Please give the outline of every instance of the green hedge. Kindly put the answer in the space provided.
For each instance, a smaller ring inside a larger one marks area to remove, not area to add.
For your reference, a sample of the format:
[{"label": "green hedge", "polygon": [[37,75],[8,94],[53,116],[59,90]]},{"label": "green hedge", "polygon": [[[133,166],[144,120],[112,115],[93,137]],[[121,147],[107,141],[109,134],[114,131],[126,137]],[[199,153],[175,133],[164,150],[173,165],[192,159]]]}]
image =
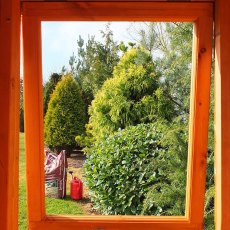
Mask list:
[{"label": "green hedge", "polygon": [[[124,130],[120,130],[113,135],[97,143],[92,147],[87,149],[88,157],[84,166],[86,183],[89,188],[92,201],[95,203],[95,208],[100,210],[104,214],[129,214],[134,215],[138,214],[159,215],[171,208],[177,201],[182,215],[184,211],[185,193],[186,165],[187,145],[184,143],[176,146],[177,150],[172,148],[177,140],[185,137],[181,130],[168,131],[172,128],[160,122],[152,124],[142,124],[135,126],[131,126]],[[177,186],[180,185],[177,189],[182,189],[180,197],[172,196],[165,200],[162,196],[161,203],[152,203],[151,191],[160,196],[161,191],[159,186]],[[158,190],[154,191],[154,185],[158,185]],[[166,204],[163,207],[162,202]],[[177,175],[178,179],[173,175]]]}]

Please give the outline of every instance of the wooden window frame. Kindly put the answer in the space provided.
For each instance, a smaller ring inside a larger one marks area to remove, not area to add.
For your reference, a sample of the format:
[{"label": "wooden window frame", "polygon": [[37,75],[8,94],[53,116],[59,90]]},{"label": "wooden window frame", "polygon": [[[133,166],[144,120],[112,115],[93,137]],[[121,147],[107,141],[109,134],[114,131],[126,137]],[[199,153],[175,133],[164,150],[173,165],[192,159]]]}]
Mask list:
[{"label": "wooden window frame", "polygon": [[[25,121],[25,134],[27,186],[28,217],[29,229],[53,229],[57,230],[61,229],[102,230],[126,230],[130,229],[135,230],[143,229],[172,230],[184,230],[186,229],[193,230],[203,229],[205,185],[208,130],[211,63],[212,44],[213,16],[213,7],[212,3],[200,3],[192,2],[188,3],[152,2],[35,2],[22,2],[23,29],[24,71],[24,99]],[[192,65],[191,90],[189,136],[188,167],[186,197],[186,205],[185,216],[80,216],[46,215],[45,210],[44,169],[44,143],[42,77],[41,29],[41,21],[157,21],[167,21],[190,22],[194,22]]]}]

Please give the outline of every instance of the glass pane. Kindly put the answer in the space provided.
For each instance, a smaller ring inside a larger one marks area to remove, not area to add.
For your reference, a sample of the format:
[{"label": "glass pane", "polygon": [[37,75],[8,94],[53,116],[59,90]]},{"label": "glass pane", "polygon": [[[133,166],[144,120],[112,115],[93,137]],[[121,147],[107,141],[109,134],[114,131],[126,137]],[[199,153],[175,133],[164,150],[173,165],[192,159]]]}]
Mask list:
[{"label": "glass pane", "polygon": [[181,216],[185,215],[185,209],[188,143],[188,131],[191,75],[192,37],[193,23],[186,23],[118,22],[42,22],[43,82],[44,104],[45,144],[46,210],[47,214],[106,215],[148,215]]}]

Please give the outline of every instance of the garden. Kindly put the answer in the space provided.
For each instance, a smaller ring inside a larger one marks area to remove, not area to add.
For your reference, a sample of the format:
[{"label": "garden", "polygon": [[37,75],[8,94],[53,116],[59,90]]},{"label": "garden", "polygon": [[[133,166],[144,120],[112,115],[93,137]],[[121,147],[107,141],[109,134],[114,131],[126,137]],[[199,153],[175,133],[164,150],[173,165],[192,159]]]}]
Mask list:
[{"label": "garden", "polygon": [[[192,34],[193,28],[191,23],[146,23],[136,34],[136,42],[123,43],[114,41],[113,33],[108,24],[102,34],[104,41],[97,41],[94,37],[90,37],[85,42],[81,37],[77,40],[78,52],[70,57],[69,66],[64,68],[58,73],[53,73],[43,87],[44,99],[44,139],[46,148],[51,152],[59,153],[64,149],[67,155],[68,171],[73,171],[83,182],[83,198],[77,201],[71,200],[70,188],[71,176],[67,174],[67,193],[64,199],[46,197],[46,214],[102,215],[134,215],[179,216],[185,215],[186,184],[187,170],[189,112],[190,100],[191,63],[192,47]],[[213,216],[214,209],[213,134],[213,91],[211,96],[208,159],[205,208],[205,224],[204,229],[209,230],[214,229]],[[19,225],[20,229],[26,229],[25,181],[24,134],[20,133],[20,158]],[[21,103],[20,112],[21,116],[20,125],[21,132],[23,132],[23,104]],[[23,90],[23,83],[21,79],[21,102]]]}]

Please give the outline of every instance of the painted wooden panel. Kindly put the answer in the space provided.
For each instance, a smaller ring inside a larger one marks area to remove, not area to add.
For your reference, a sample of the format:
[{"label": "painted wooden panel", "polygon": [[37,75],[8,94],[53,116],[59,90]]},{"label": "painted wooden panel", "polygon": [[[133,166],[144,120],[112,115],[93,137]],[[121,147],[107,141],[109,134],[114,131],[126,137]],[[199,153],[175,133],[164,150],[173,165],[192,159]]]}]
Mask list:
[{"label": "painted wooden panel", "polygon": [[216,58],[215,63],[215,190],[215,214],[216,230],[228,230],[230,227],[230,213],[229,209],[230,205],[230,74],[229,70],[230,62],[230,42],[229,44],[230,36],[230,1],[222,0],[218,0],[216,3],[215,46]]},{"label": "painted wooden panel", "polygon": [[0,183],[0,228],[6,230],[13,230],[17,229],[18,221],[18,173],[19,139],[19,68],[20,26],[20,12],[19,1],[11,0],[0,0],[0,61],[0,125]]}]

